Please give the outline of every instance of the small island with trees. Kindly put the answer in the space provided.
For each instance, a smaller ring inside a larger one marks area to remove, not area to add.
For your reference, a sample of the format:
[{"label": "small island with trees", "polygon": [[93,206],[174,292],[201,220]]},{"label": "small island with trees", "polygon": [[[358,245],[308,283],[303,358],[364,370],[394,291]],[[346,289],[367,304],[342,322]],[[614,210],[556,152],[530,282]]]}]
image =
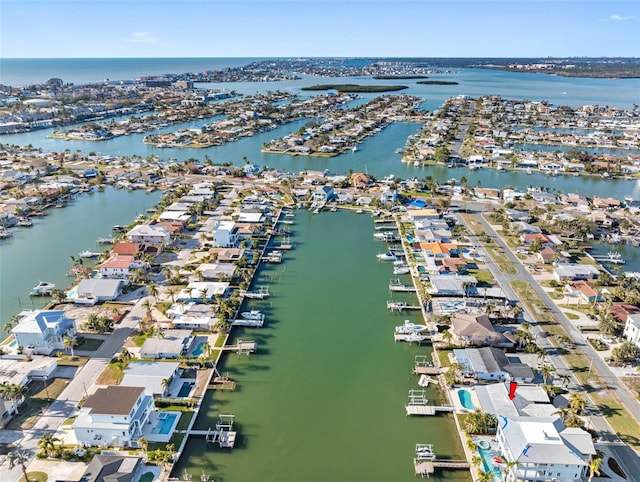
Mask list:
[{"label": "small island with trees", "polygon": [[389,92],[403,90],[408,88],[408,86],[400,85],[370,85],[348,84],[318,84],[312,86],[302,87],[301,90],[306,91],[313,91],[336,90],[339,92],[352,93],[372,93]]},{"label": "small island with trees", "polygon": [[428,80],[426,81],[420,81],[416,82],[417,84],[426,85],[457,85],[460,83],[456,81],[432,80]]}]

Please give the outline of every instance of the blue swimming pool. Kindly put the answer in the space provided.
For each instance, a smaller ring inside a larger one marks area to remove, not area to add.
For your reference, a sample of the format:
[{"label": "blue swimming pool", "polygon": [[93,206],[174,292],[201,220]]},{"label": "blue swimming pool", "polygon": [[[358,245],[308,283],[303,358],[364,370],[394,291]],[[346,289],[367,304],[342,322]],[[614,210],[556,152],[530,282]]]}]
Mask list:
[{"label": "blue swimming pool", "polygon": [[182,386],[179,391],[177,395],[180,398],[184,397],[188,397],[191,392],[193,386],[193,382],[183,382]]},{"label": "blue swimming pool", "polygon": [[204,342],[202,342],[197,345],[197,346],[191,353],[191,355],[197,357],[201,355],[203,351],[203,348]]},{"label": "blue swimming pool", "polygon": [[485,472],[493,472],[493,481],[500,481],[503,479],[502,472],[501,468],[497,465],[494,464],[493,459],[494,455],[492,451],[489,449],[478,448],[478,452],[483,461],[483,468]]},{"label": "blue swimming pool", "polygon": [[468,410],[473,411],[476,409],[472,401],[471,394],[469,391],[463,389],[459,389],[461,390],[458,390],[458,396],[461,404],[464,408]]},{"label": "blue swimming pool", "polygon": [[156,425],[155,432],[160,434],[165,435],[170,433],[179,414],[172,413],[160,412],[158,415],[158,424]]}]

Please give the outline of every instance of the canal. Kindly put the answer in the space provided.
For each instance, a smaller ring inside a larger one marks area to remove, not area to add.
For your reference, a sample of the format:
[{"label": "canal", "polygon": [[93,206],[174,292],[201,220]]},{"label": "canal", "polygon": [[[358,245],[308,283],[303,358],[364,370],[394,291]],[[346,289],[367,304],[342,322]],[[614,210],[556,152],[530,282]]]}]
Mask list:
[{"label": "canal", "polygon": [[[342,212],[313,214],[298,210],[292,240],[296,248],[286,253],[284,264],[261,268],[256,285],[268,285],[272,297],[246,306],[267,313],[264,328],[233,330],[234,338],[258,341],[258,353],[249,357],[230,354],[221,359],[220,372],[233,378],[239,387],[233,392],[208,391],[194,429],[204,430],[214,426],[219,414],[235,414],[240,438],[232,452],[206,443],[203,437],[190,439],[173,475],[179,477],[186,471],[196,479],[204,473],[217,481],[253,481],[414,480],[413,457],[416,443],[432,443],[438,457],[462,458],[462,450],[451,415],[409,419],[405,414],[408,390],[418,388],[417,377],[411,374],[415,355],[432,353],[430,347],[404,344],[393,340],[394,327],[407,318],[419,323],[421,315],[391,314],[386,310],[389,280],[394,277],[391,264],[377,261],[376,254],[384,250],[383,243],[373,238],[373,222],[369,215]],[[434,480],[470,480],[467,471],[436,473]],[[442,403],[439,392],[430,386],[426,394],[431,403]]]}]

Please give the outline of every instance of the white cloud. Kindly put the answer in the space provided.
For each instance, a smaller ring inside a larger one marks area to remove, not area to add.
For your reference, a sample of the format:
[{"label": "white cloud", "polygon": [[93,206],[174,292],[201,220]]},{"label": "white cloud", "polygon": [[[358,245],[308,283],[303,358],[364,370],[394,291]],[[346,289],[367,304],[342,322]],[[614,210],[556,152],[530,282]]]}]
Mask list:
[{"label": "white cloud", "polygon": [[131,43],[146,44],[154,44],[158,43],[157,39],[153,35],[152,33],[148,32],[134,32],[126,41]]},{"label": "white cloud", "polygon": [[622,21],[629,20],[635,18],[632,16],[623,16],[615,14],[613,15],[612,15],[606,20],[613,21]]}]

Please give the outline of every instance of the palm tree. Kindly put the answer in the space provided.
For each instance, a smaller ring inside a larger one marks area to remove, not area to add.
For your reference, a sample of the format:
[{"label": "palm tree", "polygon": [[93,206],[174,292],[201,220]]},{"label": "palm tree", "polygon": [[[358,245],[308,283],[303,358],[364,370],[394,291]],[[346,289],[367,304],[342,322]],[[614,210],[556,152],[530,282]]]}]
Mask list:
[{"label": "palm tree", "polygon": [[148,445],[148,438],[144,437],[138,439],[138,443],[143,450],[146,458],[147,455]]},{"label": "palm tree", "polygon": [[443,339],[446,343],[448,345],[450,345],[453,337],[452,333],[447,329],[448,330],[444,330],[441,335]]},{"label": "palm tree", "polygon": [[60,439],[56,438],[53,432],[44,432],[41,439],[38,443],[38,446],[44,450],[46,454],[50,457],[55,453],[55,449],[56,447],[55,443],[60,441]]},{"label": "palm tree", "polygon": [[75,356],[74,351],[74,345],[75,347],[78,343],[76,338],[72,336],[65,336],[63,340],[63,346],[65,350],[69,350],[70,348],[71,356],[74,357]]},{"label": "palm tree", "polygon": [[546,385],[553,374],[554,373],[554,369],[552,365],[548,364],[545,364],[540,367],[538,371],[540,372],[543,377],[544,384]]},{"label": "palm tree", "polygon": [[569,406],[576,414],[580,414],[584,409],[586,405],[586,400],[581,393],[574,392],[569,395]]},{"label": "palm tree", "polygon": [[170,286],[166,289],[167,295],[168,293],[170,297],[173,305],[175,302],[175,295],[178,291],[176,287],[172,286]]},{"label": "palm tree", "polygon": [[170,386],[172,381],[172,377],[163,378],[161,383],[164,390],[166,393],[166,391],[169,387]]},{"label": "palm tree", "polygon": [[131,352],[126,348],[122,348],[122,349],[119,356],[120,360],[124,363],[126,363],[131,360],[132,356]]},{"label": "palm tree", "polygon": [[23,475],[25,482],[29,482],[28,473],[27,475],[26,466],[27,462],[29,462],[30,458],[28,453],[23,450],[15,450],[8,455],[9,465],[9,470],[13,469],[16,465],[20,465]]},{"label": "palm tree", "polygon": [[149,283],[147,286],[147,290],[148,294],[154,298],[154,300],[156,299],[158,294],[158,290],[157,286],[153,283]]},{"label": "palm tree", "polygon": [[598,452],[596,456],[591,458],[589,465],[589,477],[588,481],[591,482],[595,475],[600,475],[599,469],[601,464],[603,460],[601,452]]}]

